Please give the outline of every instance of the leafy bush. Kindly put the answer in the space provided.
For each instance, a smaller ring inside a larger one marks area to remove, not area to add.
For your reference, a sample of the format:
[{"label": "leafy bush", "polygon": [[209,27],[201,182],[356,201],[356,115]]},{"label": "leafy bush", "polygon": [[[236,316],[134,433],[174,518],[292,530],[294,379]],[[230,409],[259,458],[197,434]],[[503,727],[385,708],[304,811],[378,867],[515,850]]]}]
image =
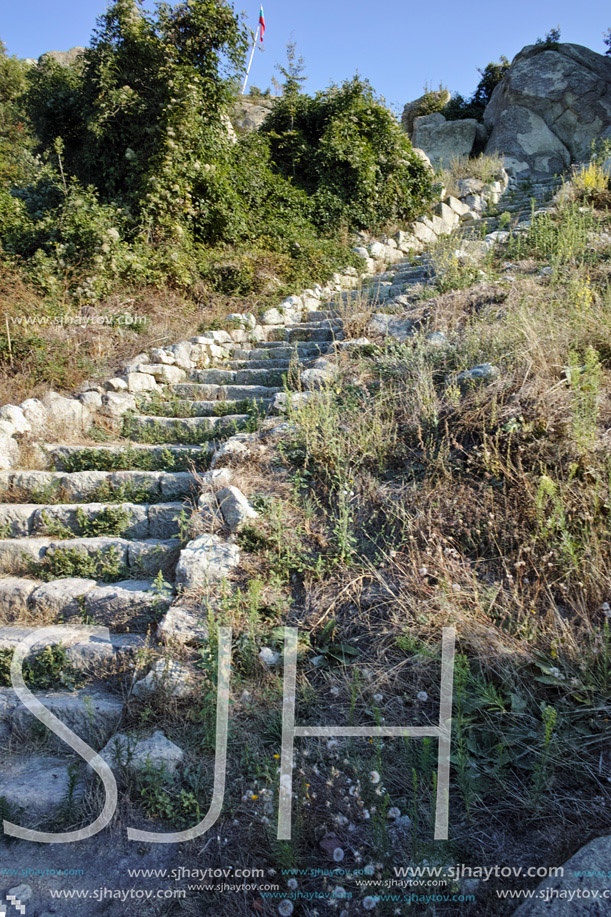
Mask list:
[{"label": "leafy bush", "polygon": [[262,132],[269,138],[272,160],[279,172],[312,197],[312,217],[318,227],[328,229],[344,225],[359,228],[378,228],[387,223],[410,220],[421,213],[433,198],[433,191],[427,169],[414,153],[410,143],[392,115],[376,97],[369,84],[357,77],[318,93],[313,97],[288,92],[278,101],[262,127]]}]

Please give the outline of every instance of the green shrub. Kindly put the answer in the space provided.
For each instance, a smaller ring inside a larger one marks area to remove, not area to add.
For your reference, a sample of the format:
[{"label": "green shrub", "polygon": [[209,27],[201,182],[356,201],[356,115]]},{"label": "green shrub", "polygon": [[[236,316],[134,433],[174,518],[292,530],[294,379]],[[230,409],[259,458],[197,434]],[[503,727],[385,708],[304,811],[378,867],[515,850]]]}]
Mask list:
[{"label": "green shrub", "polygon": [[312,198],[314,220],[321,229],[345,226],[374,229],[393,222],[405,222],[419,215],[433,198],[433,190],[427,169],[414,153],[409,141],[396,120],[375,95],[369,84],[356,77],[338,86],[334,86],[313,96],[288,94],[277,102],[260,130],[269,138],[272,159],[277,169]]}]

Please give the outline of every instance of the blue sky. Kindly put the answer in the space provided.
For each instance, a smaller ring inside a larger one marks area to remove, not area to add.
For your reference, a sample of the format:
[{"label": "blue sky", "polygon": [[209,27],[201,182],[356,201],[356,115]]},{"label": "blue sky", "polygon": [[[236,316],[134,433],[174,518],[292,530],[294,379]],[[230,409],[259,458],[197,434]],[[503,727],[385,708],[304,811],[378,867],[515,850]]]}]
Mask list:
[{"label": "blue sky", "polygon": [[[388,0],[377,4],[371,0],[264,0],[267,28],[264,52],[255,54],[251,81],[262,88],[270,85],[276,63],[285,61],[285,45],[292,37],[306,60],[308,79],[306,87],[310,92],[353,75],[358,70],[390,104],[398,107],[421,94],[425,82],[436,88],[440,82],[466,95],[474,89],[478,79],[476,68],[505,53],[510,59],[519,49],[560,23],[563,40],[585,45],[603,53],[602,33],[611,23],[608,0],[587,0],[582,4],[569,0],[515,0],[510,4],[486,0],[469,0],[459,3],[452,0]],[[104,10],[104,0],[4,0],[0,34],[10,53],[33,58],[48,50],[87,44],[97,16]],[[258,20],[259,0],[237,0],[235,7],[244,10],[253,29]]]}]

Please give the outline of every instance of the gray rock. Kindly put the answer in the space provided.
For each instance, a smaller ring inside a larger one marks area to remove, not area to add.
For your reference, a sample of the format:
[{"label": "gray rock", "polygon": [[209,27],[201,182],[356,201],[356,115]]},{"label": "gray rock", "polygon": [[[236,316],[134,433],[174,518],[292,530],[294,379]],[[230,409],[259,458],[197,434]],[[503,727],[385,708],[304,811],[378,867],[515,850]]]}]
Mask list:
[{"label": "gray rock", "polygon": [[232,532],[240,531],[248,522],[257,518],[258,514],[241,491],[237,488],[233,486],[228,486],[218,490],[216,496],[225,521],[227,525]]},{"label": "gray rock", "polygon": [[[9,889],[8,894],[19,901],[21,905],[30,900],[33,896],[33,891],[30,885],[22,884]],[[15,906],[17,909],[17,904],[15,901]]]},{"label": "gray rock", "polygon": [[322,356],[313,362],[310,368],[303,371],[300,375],[300,379],[303,386],[307,391],[317,391],[326,388],[334,380],[338,372],[338,366]]},{"label": "gray rock", "polygon": [[453,159],[468,157],[473,149],[477,132],[477,121],[473,119],[466,119],[448,122],[440,112],[416,118],[414,122],[413,139],[414,145],[425,151],[434,167],[442,164],[449,166]]},{"label": "gray rock", "polygon": [[32,428],[22,409],[14,405],[6,405],[0,408],[0,419],[7,421],[13,425],[17,434],[26,434],[31,432]]},{"label": "gray rock", "polygon": [[32,592],[36,589],[37,581],[24,578],[14,577],[4,577],[0,579],[0,611],[11,617],[22,614],[28,608],[28,600]]},{"label": "gray rock", "polygon": [[151,582],[147,580],[127,580],[104,586],[97,586],[85,594],[83,604],[85,612],[97,623],[108,624],[115,624],[119,621],[130,620],[140,615],[147,616],[156,610],[163,610],[169,606],[171,597],[160,595],[151,590]]},{"label": "gray rock", "polygon": [[[120,698],[97,691],[82,690],[74,693],[52,693],[36,694],[37,699],[52,713],[73,731],[94,748],[99,749],[105,744],[116,729],[123,712],[123,704]],[[14,708],[11,718],[12,735],[20,739],[38,729],[38,721],[26,707],[19,705]]]},{"label": "gray rock", "polygon": [[71,787],[71,778],[66,761],[51,756],[30,754],[27,758],[15,760],[6,757],[3,762],[2,787],[2,795],[9,807],[27,812],[28,824],[35,826],[41,821],[53,817],[65,802]]},{"label": "gray rock", "polygon": [[407,133],[412,138],[414,130],[414,122],[419,117],[424,103],[430,104],[433,100],[443,107],[451,100],[451,93],[445,89],[441,89],[438,91],[432,91],[412,101],[407,103],[404,107],[401,119],[402,126]]},{"label": "gray rock", "polygon": [[136,372],[154,377],[157,382],[167,384],[178,383],[186,380],[186,372],[180,367],[160,363],[156,364],[139,364]]},{"label": "gray rock", "polygon": [[65,578],[44,583],[34,590],[29,598],[29,607],[42,615],[56,616],[60,614],[68,616],[76,616],[82,613],[85,596],[97,586],[96,581],[91,579],[75,578]]},{"label": "gray rock", "polygon": [[5,470],[9,470],[17,466],[19,462],[20,452],[18,444],[12,436],[0,433],[0,471]]},{"label": "gray rock", "polygon": [[208,583],[223,581],[239,563],[240,553],[238,547],[213,535],[205,534],[192,541],[181,551],[176,573],[176,584],[187,590],[205,587]]},{"label": "gray rock", "polygon": [[484,122],[492,132],[485,151],[505,153],[506,169],[513,174],[529,174],[548,176],[567,167],[571,163],[589,159],[592,142],[599,139],[611,124],[611,59],[581,46],[573,44],[559,44],[556,48],[526,47],[517,55],[504,79],[495,89],[484,115]]},{"label": "gray rock", "polygon": [[402,342],[413,336],[414,330],[414,325],[413,321],[405,317],[381,313],[377,313],[370,321],[368,327],[368,331],[373,334],[379,334],[385,337],[390,337],[400,342]]},{"label": "gray rock", "polygon": [[39,436],[44,433],[48,420],[48,414],[46,408],[40,400],[36,399],[27,399],[19,405],[25,417],[31,428],[32,433]]},{"label": "gray rock", "polygon": [[202,619],[205,619],[205,609],[201,607],[197,610],[182,606],[173,605],[168,611],[158,626],[158,635],[160,640],[166,644],[174,642],[180,645],[199,645],[207,643],[209,638],[208,628]]},{"label": "gray rock", "polygon": [[463,383],[480,382],[492,381],[498,374],[498,369],[490,363],[485,363],[476,366],[466,371],[459,373],[456,380]]},{"label": "gray rock", "polygon": [[157,770],[161,770],[169,776],[173,776],[176,772],[184,757],[184,752],[167,738],[161,731],[156,731],[150,738],[140,739],[122,734],[116,734],[99,754],[113,770],[124,768],[131,773],[137,775],[152,767]]},{"label": "gray rock", "polygon": [[166,658],[157,660],[146,676],[135,684],[132,691],[133,695],[141,699],[158,692],[164,695],[179,698],[187,697],[193,691],[193,681],[191,673],[187,668],[172,660]]},{"label": "gray rock", "polygon": [[131,372],[127,374],[127,387],[130,393],[136,394],[147,391],[154,391],[157,387],[157,383],[155,377],[151,374],[140,372]]},{"label": "gray rock", "polygon": [[[605,917],[609,912],[608,900],[611,889],[611,874],[609,870],[609,864],[611,856],[611,836],[607,835],[595,839],[583,847],[564,864],[563,875],[546,879],[537,886],[535,897],[524,902],[514,913],[514,917]],[[577,897],[579,890],[590,889],[590,897]]]},{"label": "gray rock", "polygon": [[91,411],[81,402],[77,399],[64,397],[50,390],[43,399],[43,404],[47,412],[50,424],[58,436],[67,436],[76,435],[86,432],[91,424],[92,416]]}]

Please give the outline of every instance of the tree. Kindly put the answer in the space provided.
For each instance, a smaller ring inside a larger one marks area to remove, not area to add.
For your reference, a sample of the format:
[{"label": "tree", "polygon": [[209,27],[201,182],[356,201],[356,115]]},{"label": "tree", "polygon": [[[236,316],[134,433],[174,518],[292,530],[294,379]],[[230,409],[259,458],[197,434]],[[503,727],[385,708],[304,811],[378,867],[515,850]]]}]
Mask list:
[{"label": "tree", "polygon": [[282,85],[276,84],[281,91],[283,107],[288,117],[288,124],[282,134],[273,132],[273,138],[276,143],[276,148],[281,157],[291,162],[291,173],[293,180],[296,178],[298,162],[305,149],[304,143],[299,131],[295,127],[297,114],[303,99],[300,99],[302,86],[307,79],[305,75],[305,62],[302,56],[297,56],[296,42],[289,42],[286,49],[287,57],[287,67],[277,64],[277,69],[285,79]]},{"label": "tree", "polygon": [[[225,113],[232,95],[231,77],[242,67],[247,46],[247,32],[226,0],[187,0],[175,6],[161,2],[154,16],[145,11],[140,0],[115,0],[98,22],[91,44],[75,67],[67,69],[49,61],[32,76],[31,113],[43,145],[47,147],[60,135],[64,143],[66,167],[84,183],[95,185],[104,201],[122,204],[140,222],[150,228],[164,226],[173,231],[194,218],[193,194],[202,169],[222,156],[229,137]],[[59,100],[59,117],[55,118],[55,106],[49,107],[48,99]]]},{"label": "tree", "polygon": [[609,28],[603,35],[604,42],[607,47],[606,54],[611,56],[611,28]]},{"label": "tree", "polygon": [[16,183],[22,176],[25,164],[24,156],[33,144],[24,108],[24,95],[26,87],[26,65],[14,57],[9,57],[3,44],[0,40],[0,185]]},{"label": "tree", "polygon": [[[374,229],[391,222],[407,221],[420,214],[434,196],[430,176],[421,160],[415,155],[408,139],[393,116],[375,95],[370,85],[357,76],[339,86],[334,85],[312,97],[303,94],[282,96],[260,129],[269,139],[272,160],[277,170],[310,196],[315,220],[320,229],[343,226]],[[291,134],[299,139],[299,157],[294,157],[294,147],[285,143],[286,136]]]}]

